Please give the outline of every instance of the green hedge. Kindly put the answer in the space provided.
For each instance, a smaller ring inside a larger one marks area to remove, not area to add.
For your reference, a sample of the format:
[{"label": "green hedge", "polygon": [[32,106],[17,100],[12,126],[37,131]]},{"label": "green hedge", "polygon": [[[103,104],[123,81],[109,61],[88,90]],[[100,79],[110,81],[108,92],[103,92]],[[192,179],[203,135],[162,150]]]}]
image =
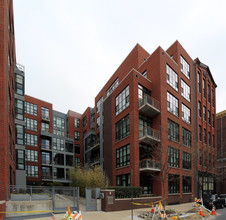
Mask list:
[{"label": "green hedge", "polygon": [[140,197],[140,196],[142,193],[142,188],[140,187],[132,187],[132,190],[131,187],[115,186],[111,186],[110,189],[115,189],[115,198],[131,198],[131,193],[133,190],[133,198],[135,198]]}]

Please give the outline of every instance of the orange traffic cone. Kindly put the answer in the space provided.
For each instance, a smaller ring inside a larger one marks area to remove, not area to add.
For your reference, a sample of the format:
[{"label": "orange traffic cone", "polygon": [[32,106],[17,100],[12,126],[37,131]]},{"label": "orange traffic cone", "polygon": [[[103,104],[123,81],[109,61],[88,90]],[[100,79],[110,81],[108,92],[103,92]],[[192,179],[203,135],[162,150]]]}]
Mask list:
[{"label": "orange traffic cone", "polygon": [[212,210],[211,215],[216,215],[215,208],[214,204],[212,207]]},{"label": "orange traffic cone", "polygon": [[177,216],[173,216],[172,218],[177,220],[178,217]]},{"label": "orange traffic cone", "polygon": [[155,213],[155,209],[153,204],[152,202],[152,206],[151,213]]},{"label": "orange traffic cone", "polygon": [[163,210],[163,207],[160,200],[158,208],[159,210]]},{"label": "orange traffic cone", "polygon": [[201,206],[199,208],[199,213],[202,217],[204,213],[203,212]]}]

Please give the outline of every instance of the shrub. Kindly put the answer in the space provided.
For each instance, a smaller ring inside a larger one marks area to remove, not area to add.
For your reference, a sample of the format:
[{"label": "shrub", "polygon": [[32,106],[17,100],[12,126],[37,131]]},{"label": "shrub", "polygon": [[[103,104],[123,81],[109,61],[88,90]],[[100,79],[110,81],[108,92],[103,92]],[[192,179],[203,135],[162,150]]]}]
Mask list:
[{"label": "shrub", "polygon": [[140,196],[142,193],[142,188],[140,187],[132,187],[132,188],[128,186],[129,187],[121,186],[113,186],[109,188],[111,189],[115,189],[115,198],[131,198],[131,194],[132,192],[130,191],[133,191],[133,198],[135,198],[140,197]]}]

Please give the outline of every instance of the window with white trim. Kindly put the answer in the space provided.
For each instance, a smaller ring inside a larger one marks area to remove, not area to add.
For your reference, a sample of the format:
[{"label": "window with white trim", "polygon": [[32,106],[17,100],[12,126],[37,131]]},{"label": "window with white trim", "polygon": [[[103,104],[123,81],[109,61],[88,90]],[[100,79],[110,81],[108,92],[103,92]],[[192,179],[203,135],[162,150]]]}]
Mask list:
[{"label": "window with white trim", "polygon": [[185,76],[189,79],[190,79],[190,66],[185,59],[181,56],[180,55],[181,65],[181,72],[184,73]]},{"label": "window with white trim", "polygon": [[117,115],[129,106],[129,84],[115,99],[115,114]]},{"label": "window with white trim", "polygon": [[190,90],[190,86],[186,83],[184,82],[186,81],[181,80],[181,94],[184,98],[190,102],[191,96]]},{"label": "window with white trim", "polygon": [[191,111],[187,106],[182,103],[182,120],[189,124],[191,124]]},{"label": "window with white trim", "polygon": [[172,93],[167,92],[167,110],[173,114],[177,116],[179,116],[179,108],[178,99],[171,94]]},{"label": "window with white trim", "polygon": [[177,91],[178,91],[178,75],[168,64],[166,67],[167,79],[167,83]]}]

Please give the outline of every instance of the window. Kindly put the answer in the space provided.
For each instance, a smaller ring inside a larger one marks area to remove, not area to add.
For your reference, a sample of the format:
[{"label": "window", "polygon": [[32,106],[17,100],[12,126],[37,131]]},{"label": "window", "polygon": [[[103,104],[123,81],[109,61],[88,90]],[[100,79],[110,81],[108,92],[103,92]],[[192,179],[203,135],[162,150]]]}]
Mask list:
[{"label": "window", "polygon": [[60,153],[53,153],[53,164],[58,165],[62,165],[62,166],[66,164],[63,162],[65,162],[64,159],[64,154]]},{"label": "window", "polygon": [[201,107],[201,103],[202,102],[198,101],[198,111],[199,117],[202,117]]},{"label": "window", "polygon": [[107,98],[114,90],[118,85],[119,81],[118,82],[118,77],[107,90],[106,93]]},{"label": "window", "polygon": [[210,86],[209,83],[207,89],[208,97],[208,101],[210,104],[210,98],[211,100],[210,95]]},{"label": "window", "polygon": [[115,128],[116,126],[116,141],[118,141],[128,136],[129,136],[130,130],[130,128],[129,115],[128,115],[122,119],[118,122],[117,121]]},{"label": "window", "polygon": [[200,124],[199,127],[199,141],[202,141],[202,128]]},{"label": "window", "polygon": [[53,150],[64,151],[64,140],[62,139],[56,138],[51,139],[53,140]]},{"label": "window", "polygon": [[126,146],[120,148],[116,150],[116,167],[119,168],[117,167],[121,167],[125,166],[130,165],[130,145],[126,145]]},{"label": "window", "polygon": [[168,120],[168,139],[174,141],[179,142],[179,126],[178,124],[174,122],[169,119]]},{"label": "window", "polygon": [[52,179],[51,174],[51,172],[50,167],[42,167],[42,177],[45,178]]},{"label": "window", "polygon": [[203,81],[203,95],[205,99],[206,97],[206,89],[205,86],[206,88],[205,80],[204,78]]},{"label": "window", "polygon": [[46,120],[50,120],[49,115],[49,109],[47,108],[41,107],[41,113],[42,119]]},{"label": "window", "polygon": [[23,145],[24,145],[24,127],[22,125],[18,125],[18,124],[14,127],[16,127],[16,144]]},{"label": "window", "polygon": [[130,186],[130,174],[122,174],[124,175],[120,175],[116,176],[116,185],[119,186]]},{"label": "window", "polygon": [[215,125],[214,114],[212,114],[212,126],[215,127]]},{"label": "window", "polygon": [[24,95],[24,77],[18,74],[15,74],[15,92],[19,95]]},{"label": "window", "polygon": [[98,117],[97,120],[97,129],[99,129],[100,125],[100,117]]},{"label": "window", "polygon": [[139,84],[138,87],[138,96],[140,102],[142,100],[146,97],[151,97],[151,91],[146,88],[143,86]]},{"label": "window", "polygon": [[189,153],[185,152],[183,152],[183,169],[189,169],[190,171],[191,167],[191,155]]},{"label": "window", "polygon": [[200,148],[199,153],[199,165],[202,165],[202,152]]},{"label": "window", "polygon": [[70,152],[73,153],[74,151],[73,146],[73,142],[69,141],[66,140],[65,143],[65,150],[66,152]]},{"label": "window", "polygon": [[188,123],[189,124],[191,124],[191,112],[190,108],[189,108],[185,105],[182,103],[182,120]]},{"label": "window", "polygon": [[205,150],[204,153],[204,166],[207,166],[207,154]]},{"label": "window", "polygon": [[183,144],[184,145],[188,147],[191,147],[191,132],[188,130],[184,128],[182,128],[182,132]]},{"label": "window", "polygon": [[199,93],[201,93],[201,89],[200,80],[200,73],[198,71],[198,89]]},{"label": "window", "polygon": [[80,158],[76,157],[75,158],[75,167],[79,167],[80,165]]},{"label": "window", "polygon": [[203,113],[204,119],[206,122],[206,106],[203,106]]},{"label": "window", "polygon": [[87,114],[83,119],[83,129],[87,124]]},{"label": "window", "polygon": [[32,150],[26,150],[26,161],[37,162],[38,162],[38,151]]},{"label": "window", "polygon": [[146,79],[147,77],[147,70],[145,70],[142,74]]},{"label": "window", "polygon": [[80,119],[76,118],[75,117],[74,122],[75,128],[80,128]]},{"label": "window", "polygon": [[209,168],[211,168],[211,153],[209,153]]},{"label": "window", "polygon": [[52,163],[50,157],[50,153],[48,152],[42,152],[42,164],[50,165]]},{"label": "window", "polygon": [[25,128],[29,130],[37,131],[37,120],[34,120],[29,118],[25,118],[25,122],[26,126]]},{"label": "window", "polygon": [[183,176],[183,193],[191,193],[192,191],[191,192],[192,178],[189,176]]},{"label": "window", "polygon": [[76,144],[75,147],[75,154],[80,154],[80,146]]},{"label": "window", "polygon": [[22,100],[15,99],[15,118],[20,120],[24,120],[24,104]]},{"label": "window", "polygon": [[42,122],[41,125],[41,131],[44,132],[49,132],[49,124],[47,123]]},{"label": "window", "polygon": [[44,149],[50,150],[51,149],[50,146],[50,140],[48,139],[41,139],[41,148]]},{"label": "window", "polygon": [[211,135],[209,131],[208,133],[208,143],[210,147],[211,145]]},{"label": "window", "polygon": [[54,134],[58,136],[65,136],[65,132],[61,130],[55,129],[53,129],[53,134]]},{"label": "window", "polygon": [[207,143],[206,136],[206,129],[204,127],[204,132],[203,137],[204,135],[203,139],[204,137],[204,143],[206,144]]},{"label": "window", "polygon": [[34,103],[25,102],[25,113],[30,114],[36,116],[37,116],[37,105],[33,104]]},{"label": "window", "polygon": [[212,90],[212,105],[214,108],[214,99],[215,101],[214,96],[214,90]]},{"label": "window", "polygon": [[53,178],[56,179],[63,179],[64,181],[65,177],[65,172],[64,168],[55,168],[54,166],[53,171]]},{"label": "window", "polygon": [[25,137],[25,144],[29,146],[32,146],[37,147],[38,145],[38,139],[36,135],[28,134],[26,132]]},{"label": "window", "polygon": [[168,147],[168,166],[173,167],[179,168],[180,164],[178,163],[180,163],[180,159],[179,154],[180,156],[180,151],[177,149],[172,147]]},{"label": "window", "polygon": [[139,136],[140,138],[146,135],[148,134],[146,133],[150,133],[149,130],[150,127],[151,129],[152,125],[152,121],[151,119],[146,117],[142,115],[139,115]]},{"label": "window", "polygon": [[182,79],[181,82],[181,94],[184,98],[190,102],[191,96],[190,90],[190,86],[188,86]]},{"label": "window", "polygon": [[184,73],[185,76],[189,79],[190,79],[190,67],[188,63],[186,61],[182,56],[180,56],[181,64],[181,72]]},{"label": "window", "polygon": [[211,124],[211,120],[210,111],[208,109],[208,123]]},{"label": "window", "polygon": [[171,93],[167,92],[167,110],[173,114],[177,116],[179,115],[178,99],[174,97]]},{"label": "window", "polygon": [[117,115],[129,106],[129,84],[115,99],[115,114]]},{"label": "window", "polygon": [[180,192],[180,180],[179,182],[180,178],[179,175],[168,174],[168,193],[171,194],[175,194]]},{"label": "window", "polygon": [[38,176],[38,166],[33,166],[27,165],[26,167],[26,171],[27,177],[33,177],[37,178]]},{"label": "window", "polygon": [[173,71],[175,70],[171,69],[171,67],[167,65],[166,67],[167,79],[167,83],[177,91],[178,91],[178,76],[176,72]]},{"label": "window", "polygon": [[212,138],[213,148],[215,148],[215,136],[213,134]]},{"label": "window", "polygon": [[16,165],[16,169],[23,170],[25,169],[25,155],[24,150],[16,150],[16,162],[17,160]]},{"label": "window", "polygon": [[65,129],[65,122],[64,118],[59,117],[57,116],[53,116],[53,126],[58,128],[61,129]]},{"label": "window", "polygon": [[75,140],[79,141],[80,139],[80,133],[77,131],[75,131]]},{"label": "window", "polygon": [[66,166],[70,166],[73,167],[74,166],[73,155],[66,155]]},{"label": "window", "polygon": [[101,112],[100,111],[100,107],[103,102],[103,97],[102,97],[98,100],[97,105],[97,113]]}]

